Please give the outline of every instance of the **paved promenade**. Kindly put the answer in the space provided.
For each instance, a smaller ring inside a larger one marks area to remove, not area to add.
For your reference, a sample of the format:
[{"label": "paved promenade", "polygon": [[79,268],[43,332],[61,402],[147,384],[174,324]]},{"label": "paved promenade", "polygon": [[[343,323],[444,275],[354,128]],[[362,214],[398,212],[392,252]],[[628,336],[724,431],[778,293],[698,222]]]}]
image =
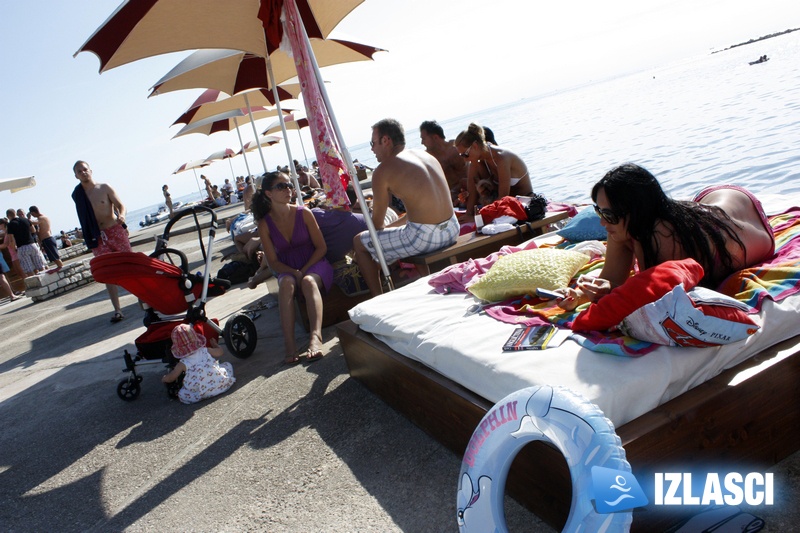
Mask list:
[{"label": "paved promenade", "polygon": [[[434,532],[457,531],[455,506],[460,460],[350,378],[333,328],[324,329],[326,358],[310,365],[282,366],[283,351],[277,308],[261,310],[257,319],[258,345],[254,354],[244,361],[225,355],[233,364],[237,382],[227,394],[188,407],[168,398],[160,379],[163,364],[142,367],[142,391],[136,402],[123,402],[116,396],[117,383],[124,378],[123,348],[135,353],[134,339],[145,331],[136,297],[121,290],[125,321],[110,324],[112,310],[103,285],[93,283],[37,304],[27,298],[0,307],[0,531],[260,531],[293,532],[319,531]],[[768,531],[789,531],[796,525],[800,460],[797,455],[776,467],[776,509],[752,511],[767,520]],[[208,315],[224,322],[230,315],[259,301],[277,289],[274,280],[252,292],[240,284],[207,304]],[[510,499],[506,506],[510,531],[553,531]],[[200,252],[194,234],[175,236],[169,243],[188,254],[193,270],[200,268]],[[134,234],[135,249],[149,253],[154,247],[153,236],[163,230],[163,223]],[[220,269],[222,253],[231,250],[223,225],[213,254],[214,274]],[[219,210],[222,218],[239,212],[240,204]],[[308,337],[298,327],[301,345]],[[795,492],[780,492],[791,482]]]}]

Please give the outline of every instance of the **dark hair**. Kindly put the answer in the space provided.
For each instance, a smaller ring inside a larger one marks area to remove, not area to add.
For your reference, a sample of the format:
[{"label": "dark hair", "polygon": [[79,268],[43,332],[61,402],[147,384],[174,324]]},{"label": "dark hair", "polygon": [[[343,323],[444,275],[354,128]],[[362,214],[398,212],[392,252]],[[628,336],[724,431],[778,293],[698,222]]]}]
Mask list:
[{"label": "dark hair", "polygon": [[266,174],[261,183],[261,186],[253,198],[252,209],[255,221],[263,219],[271,210],[271,199],[265,194],[265,191],[270,190],[279,177],[285,176],[280,172],[271,172]]},{"label": "dark hair", "polygon": [[483,129],[486,141],[496,146],[499,144],[496,140],[493,132],[489,127],[483,126]]},{"label": "dark hair", "polygon": [[37,206],[30,206],[29,208],[29,212],[32,213],[39,213],[39,210]]},{"label": "dark hair", "polygon": [[421,123],[421,124],[419,129],[428,133],[429,134],[438,136],[444,139],[445,137],[444,131],[441,125],[440,125],[435,121],[425,121]]},{"label": "dark hair", "polygon": [[379,121],[371,127],[377,131],[379,138],[387,135],[395,145],[405,145],[404,130],[400,122],[394,119],[387,118]]},{"label": "dark hair", "polygon": [[463,145],[467,145],[471,146],[476,141],[481,148],[485,147],[486,141],[484,130],[482,127],[474,123],[470,123],[467,129],[461,132],[456,138],[455,142],[456,146]]},{"label": "dark hair", "polygon": [[737,229],[742,229],[719,207],[699,203],[669,199],[652,173],[635,164],[627,163],[613,169],[594,185],[591,192],[592,201],[596,201],[599,190],[603,189],[613,212],[621,217],[627,217],[627,232],[642,245],[645,264],[639,267],[646,269],[658,264],[659,248],[654,235],[658,222],[665,222],[687,257],[693,258],[704,267],[705,274],[700,284],[713,289],[732,271],[736,269],[726,245],[727,240],[732,239],[744,250],[744,245],[737,233]]},{"label": "dark hair", "polygon": [[88,162],[81,160],[79,160],[75,162],[73,166],[73,173],[75,173],[78,166],[78,165],[83,164],[89,166]]}]

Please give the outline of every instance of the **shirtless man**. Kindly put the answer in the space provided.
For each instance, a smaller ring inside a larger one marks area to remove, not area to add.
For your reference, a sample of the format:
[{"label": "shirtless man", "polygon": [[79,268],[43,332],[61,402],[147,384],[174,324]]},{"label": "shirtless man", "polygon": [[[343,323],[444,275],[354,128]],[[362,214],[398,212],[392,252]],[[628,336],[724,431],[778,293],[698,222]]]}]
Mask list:
[{"label": "shirtless man", "polygon": [[453,143],[446,140],[443,129],[436,121],[424,121],[420,126],[420,139],[427,152],[435,157],[441,165],[450,190],[454,205],[458,200],[458,196],[461,191],[467,189],[467,167],[466,160],[460,156],[459,152]]},{"label": "shirtless man", "polygon": [[30,214],[37,219],[39,240],[42,247],[48,260],[56,263],[56,268],[48,271],[48,273],[57,272],[63,268],[63,262],[60,260],[56,238],[52,236],[51,225],[49,218],[45,215],[41,214],[37,206],[31,206],[29,209]]},{"label": "shirtless man", "polygon": [[319,183],[315,177],[302,167],[298,161],[294,160],[293,162],[298,176],[298,181],[301,186],[307,186],[314,189],[320,189],[321,187]]},{"label": "shirtless man", "polygon": [[[374,125],[370,144],[379,164],[372,175],[373,209],[372,218],[385,260],[390,263],[402,258],[432,252],[455,243],[460,230],[460,226],[454,212],[446,180],[441,166],[433,156],[425,152],[405,150],[403,127],[397,120],[384,119]],[[380,272],[374,245],[368,232],[362,232],[354,237],[354,247],[359,268],[373,296],[381,294]],[[402,219],[385,229],[384,220],[392,195],[396,196],[405,204],[407,220]]]},{"label": "shirtless man", "polygon": [[[94,182],[89,164],[79,160],[73,167],[75,177],[81,182],[72,193],[85,242],[95,257],[115,252],[132,252],[125,223],[126,209],[113,189],[109,185]],[[105,285],[115,311],[110,322],[115,323],[124,319],[120,305],[117,285]]]},{"label": "shirtless man", "polygon": [[243,191],[243,197],[244,211],[246,212],[250,211],[253,197],[256,191],[255,187],[250,176],[247,176],[244,180],[245,185]]}]

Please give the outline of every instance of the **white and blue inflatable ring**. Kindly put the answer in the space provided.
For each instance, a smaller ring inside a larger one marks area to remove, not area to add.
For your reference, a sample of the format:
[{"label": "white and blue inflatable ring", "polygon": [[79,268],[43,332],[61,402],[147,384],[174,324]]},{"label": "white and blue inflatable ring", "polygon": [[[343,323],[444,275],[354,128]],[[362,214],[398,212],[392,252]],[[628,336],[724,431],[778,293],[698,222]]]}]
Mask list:
[{"label": "white and blue inflatable ring", "polygon": [[561,451],[569,467],[572,484],[572,493],[570,513],[563,531],[571,532],[612,531],[628,531],[632,520],[631,511],[605,514],[597,513],[591,501],[592,488],[591,467],[598,466],[630,472],[630,467],[613,425],[594,404],[565,388],[544,386],[526,388],[511,394],[496,404],[484,417],[472,436],[462,461],[457,502],[457,518],[461,532],[501,532],[507,530],[503,505],[506,481],[512,461],[525,445],[533,441],[543,441],[551,443]]}]

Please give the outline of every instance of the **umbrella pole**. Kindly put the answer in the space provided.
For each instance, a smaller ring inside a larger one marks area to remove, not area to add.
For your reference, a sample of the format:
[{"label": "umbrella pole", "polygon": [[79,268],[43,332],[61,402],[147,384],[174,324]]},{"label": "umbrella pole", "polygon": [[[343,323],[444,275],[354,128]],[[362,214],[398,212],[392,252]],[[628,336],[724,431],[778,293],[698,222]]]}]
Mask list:
[{"label": "umbrella pole", "polygon": [[234,117],[234,123],[236,126],[236,130],[238,138],[239,139],[242,152],[242,155],[244,159],[248,175],[248,176],[252,176],[249,165],[244,148],[244,143],[242,142],[242,138],[239,129],[238,121],[236,117]]},{"label": "umbrella pole", "polygon": [[298,136],[300,140],[302,150],[304,155],[304,159],[306,163],[306,166],[309,167],[311,166],[307,157],[307,156],[306,152],[304,148],[304,144],[302,140],[302,137],[300,129],[298,127]]},{"label": "umbrella pole", "polygon": [[[329,100],[315,56],[312,51],[311,44],[303,24],[300,24],[298,29],[308,50],[317,83],[327,109],[328,114],[340,145],[341,151],[350,174],[352,183],[362,211],[371,238],[383,273],[389,284],[390,290],[394,289],[391,277],[377,234],[372,218],[357,177],[352,159],[344,142],[343,137]],[[295,10],[297,6],[292,2],[292,6]]]},{"label": "umbrella pole", "polygon": [[232,164],[231,158],[229,156],[228,158],[230,167],[232,175],[232,179],[234,180],[234,184],[236,180],[235,175]]},{"label": "umbrella pole", "polygon": [[194,167],[193,170],[192,168],[193,172],[196,182],[197,186],[198,186],[198,190],[201,196],[201,199],[204,199],[203,193],[199,183],[199,180],[196,173],[196,169]]},{"label": "umbrella pole", "polygon": [[295,188],[297,205],[303,206],[303,199],[298,177],[294,164],[294,159],[292,155],[288,140],[288,135],[285,124],[277,90],[277,84],[274,83],[274,77],[269,56],[266,59],[266,64],[268,76],[268,82],[271,82],[273,94],[278,113],[278,118],[286,148],[289,164],[291,178]]},{"label": "umbrella pole", "polygon": [[245,101],[247,108],[250,121],[255,137],[255,141],[257,145],[265,175],[268,172],[259,137],[257,132],[252,114],[251,107],[249,103],[249,99],[246,93],[244,95]]}]

